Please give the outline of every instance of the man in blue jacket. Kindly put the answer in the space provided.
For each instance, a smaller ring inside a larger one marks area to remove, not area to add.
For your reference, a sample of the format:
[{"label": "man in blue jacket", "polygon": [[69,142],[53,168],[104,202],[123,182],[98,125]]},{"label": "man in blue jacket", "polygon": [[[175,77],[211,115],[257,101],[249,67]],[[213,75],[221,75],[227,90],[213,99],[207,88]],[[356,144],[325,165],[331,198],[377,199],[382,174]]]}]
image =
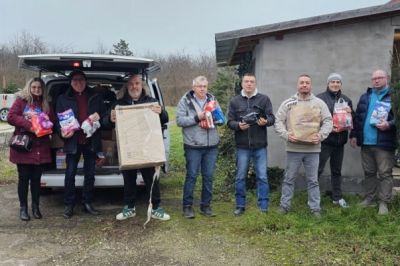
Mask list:
[{"label": "man in blue jacket", "polygon": [[[366,93],[361,96],[357,106],[353,129],[350,135],[351,143],[352,147],[361,146],[361,155],[365,178],[364,182],[366,193],[365,199],[359,204],[364,207],[375,206],[376,197],[379,201],[379,210],[378,214],[383,215],[388,214],[388,204],[391,199],[393,183],[392,169],[394,166],[394,154],[396,147],[396,127],[394,121],[394,116],[391,106],[391,91],[388,85],[388,76],[386,72],[382,70],[375,70],[372,75],[372,88],[368,88]],[[377,106],[388,106],[387,110],[382,113],[386,112],[387,118],[381,119],[376,124],[372,118],[375,114],[377,110]]]},{"label": "man in blue jacket", "polygon": [[[228,125],[230,129],[234,130],[236,146],[236,176],[235,185],[236,207],[234,211],[235,216],[241,215],[245,212],[246,200],[246,181],[250,160],[253,161],[256,176],[258,207],[264,213],[268,211],[269,197],[269,187],[267,175],[267,127],[273,125],[275,121],[271,102],[268,96],[259,93],[256,87],[256,78],[254,74],[248,73],[243,75],[241,84],[242,88],[240,95],[233,97],[229,104],[228,119]],[[250,113],[259,113],[255,120],[248,116]]]}]

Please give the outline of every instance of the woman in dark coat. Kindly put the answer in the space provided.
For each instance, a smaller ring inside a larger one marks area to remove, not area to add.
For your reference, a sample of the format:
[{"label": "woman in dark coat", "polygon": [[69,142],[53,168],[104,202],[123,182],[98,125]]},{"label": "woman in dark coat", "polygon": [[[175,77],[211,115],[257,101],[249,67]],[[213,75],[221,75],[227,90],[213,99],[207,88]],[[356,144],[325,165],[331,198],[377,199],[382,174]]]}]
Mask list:
[{"label": "woman in dark coat", "polygon": [[32,214],[34,218],[41,219],[42,215],[39,209],[40,181],[44,165],[51,162],[50,138],[49,135],[38,137],[33,133],[31,118],[32,114],[43,112],[48,115],[51,115],[49,104],[47,100],[47,94],[44,82],[39,78],[33,78],[28,82],[23,90],[19,93],[8,114],[8,123],[15,127],[14,135],[19,134],[26,134],[30,136],[32,140],[32,147],[30,151],[18,151],[10,146],[10,162],[17,164],[18,178],[18,193],[20,204],[20,219],[23,221],[29,221],[30,217],[28,213],[28,207],[27,200],[29,184],[30,183],[31,194],[32,198]]}]

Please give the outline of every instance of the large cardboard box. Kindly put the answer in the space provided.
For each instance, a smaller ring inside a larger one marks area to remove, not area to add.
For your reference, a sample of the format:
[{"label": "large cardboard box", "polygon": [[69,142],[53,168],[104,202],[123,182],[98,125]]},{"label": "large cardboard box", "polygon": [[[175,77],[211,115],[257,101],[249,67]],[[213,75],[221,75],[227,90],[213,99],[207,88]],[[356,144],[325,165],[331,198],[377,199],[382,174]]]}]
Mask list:
[{"label": "large cardboard box", "polygon": [[128,106],[116,106],[116,130],[119,164],[121,170],[145,168],[145,167],[158,166],[164,164],[166,160],[162,132],[160,122],[159,115],[152,111],[151,108],[155,103],[149,103],[145,104],[141,104]]}]

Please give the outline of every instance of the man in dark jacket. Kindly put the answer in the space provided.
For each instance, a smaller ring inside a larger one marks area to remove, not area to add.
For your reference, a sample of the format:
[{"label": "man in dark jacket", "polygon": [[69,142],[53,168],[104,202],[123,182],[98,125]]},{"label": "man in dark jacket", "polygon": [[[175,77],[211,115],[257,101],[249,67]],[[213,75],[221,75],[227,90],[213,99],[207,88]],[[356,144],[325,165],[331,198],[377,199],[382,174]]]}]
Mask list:
[{"label": "man in dark jacket", "polygon": [[[121,171],[124,179],[124,197],[125,205],[120,213],[116,217],[117,220],[124,220],[135,216],[136,214],[135,204],[137,187],[136,186],[137,172],[140,171],[144,181],[147,195],[152,195],[151,201],[153,206],[151,217],[155,219],[164,220],[169,220],[170,216],[160,207],[160,194],[159,181],[155,180],[153,185],[152,194],[151,191],[155,169],[154,167],[149,167],[140,169],[126,170]],[[109,115],[104,118],[103,124],[108,127],[115,127],[116,115],[115,106],[120,105],[122,106],[155,102],[156,104],[151,108],[155,113],[159,114],[161,125],[168,123],[168,114],[165,109],[160,106],[155,98],[153,98],[147,95],[143,87],[142,75],[134,75],[129,78],[126,86],[123,89],[122,94],[122,98],[115,102],[112,107]]]},{"label": "man in dark jacket", "polygon": [[[332,199],[333,203],[338,205],[343,208],[347,208],[348,206],[342,195],[341,183],[342,179],[341,173],[344,151],[344,146],[347,142],[348,136],[348,130],[341,130],[335,127],[335,123],[333,129],[333,130],[325,140],[321,144],[321,151],[319,157],[319,161],[318,176],[320,177],[324,169],[327,160],[330,159]],[[342,76],[336,73],[332,73],[328,76],[327,83],[327,87],[326,91],[316,96],[323,100],[327,105],[332,116],[333,115],[335,106],[339,101],[344,101],[349,106],[345,109],[349,113],[354,114],[351,99],[342,93]]]},{"label": "man in dark jacket", "polygon": [[[68,219],[73,216],[73,210],[75,203],[75,178],[78,162],[82,153],[84,160],[84,180],[82,194],[83,192],[83,211],[93,215],[99,215],[98,211],[93,208],[92,203],[94,194],[95,168],[96,154],[102,151],[100,130],[97,130],[91,137],[87,138],[81,129],[77,131],[65,131],[60,127],[60,123],[56,122],[56,129],[61,135],[64,141],[64,151],[66,154],[66,166],[64,194],[64,202],[65,206],[64,213],[64,218]],[[71,87],[63,94],[58,97],[56,107],[56,112],[60,113],[72,108],[75,117],[78,121],[80,125],[90,116],[92,122],[100,121],[105,114],[105,110],[102,98],[99,94],[94,94],[87,85],[86,75],[81,70],[75,70],[70,73],[69,77],[71,81]]]},{"label": "man in dark jacket", "polygon": [[[268,96],[258,93],[256,86],[256,79],[254,74],[246,73],[242,79],[242,92],[230,101],[228,115],[228,127],[235,131],[236,153],[236,179],[235,184],[236,208],[233,214],[237,216],[244,213],[246,202],[246,179],[250,160],[252,160],[256,172],[257,188],[258,206],[261,212],[267,212],[269,201],[269,187],[267,175],[267,127],[273,125],[275,121],[275,117],[272,109],[272,105]],[[255,121],[252,117],[243,118],[253,112],[258,114]]]},{"label": "man in dark jacket", "polygon": [[[388,83],[388,76],[386,72],[382,70],[375,70],[372,75],[372,88],[368,88],[366,93],[361,96],[357,106],[353,129],[350,135],[352,147],[361,146],[361,155],[365,178],[364,182],[366,193],[365,199],[359,204],[364,207],[375,206],[374,199],[379,198],[379,210],[378,214],[383,215],[388,214],[388,208],[387,204],[391,201],[393,182],[392,170],[395,162],[394,158],[394,154],[396,147],[396,128],[391,104],[391,92]],[[376,123],[374,121],[378,112],[379,111],[383,118]],[[381,105],[382,112],[378,110]],[[388,106],[386,111],[383,106]]]}]

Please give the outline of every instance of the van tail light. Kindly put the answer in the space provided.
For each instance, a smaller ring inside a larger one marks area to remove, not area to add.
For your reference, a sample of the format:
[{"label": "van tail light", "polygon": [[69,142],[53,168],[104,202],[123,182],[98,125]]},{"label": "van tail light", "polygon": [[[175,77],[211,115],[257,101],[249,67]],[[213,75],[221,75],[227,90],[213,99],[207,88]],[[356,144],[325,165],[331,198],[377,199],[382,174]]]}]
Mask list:
[{"label": "van tail light", "polygon": [[74,68],[79,68],[80,66],[80,62],[73,62],[73,64],[72,64]]}]

